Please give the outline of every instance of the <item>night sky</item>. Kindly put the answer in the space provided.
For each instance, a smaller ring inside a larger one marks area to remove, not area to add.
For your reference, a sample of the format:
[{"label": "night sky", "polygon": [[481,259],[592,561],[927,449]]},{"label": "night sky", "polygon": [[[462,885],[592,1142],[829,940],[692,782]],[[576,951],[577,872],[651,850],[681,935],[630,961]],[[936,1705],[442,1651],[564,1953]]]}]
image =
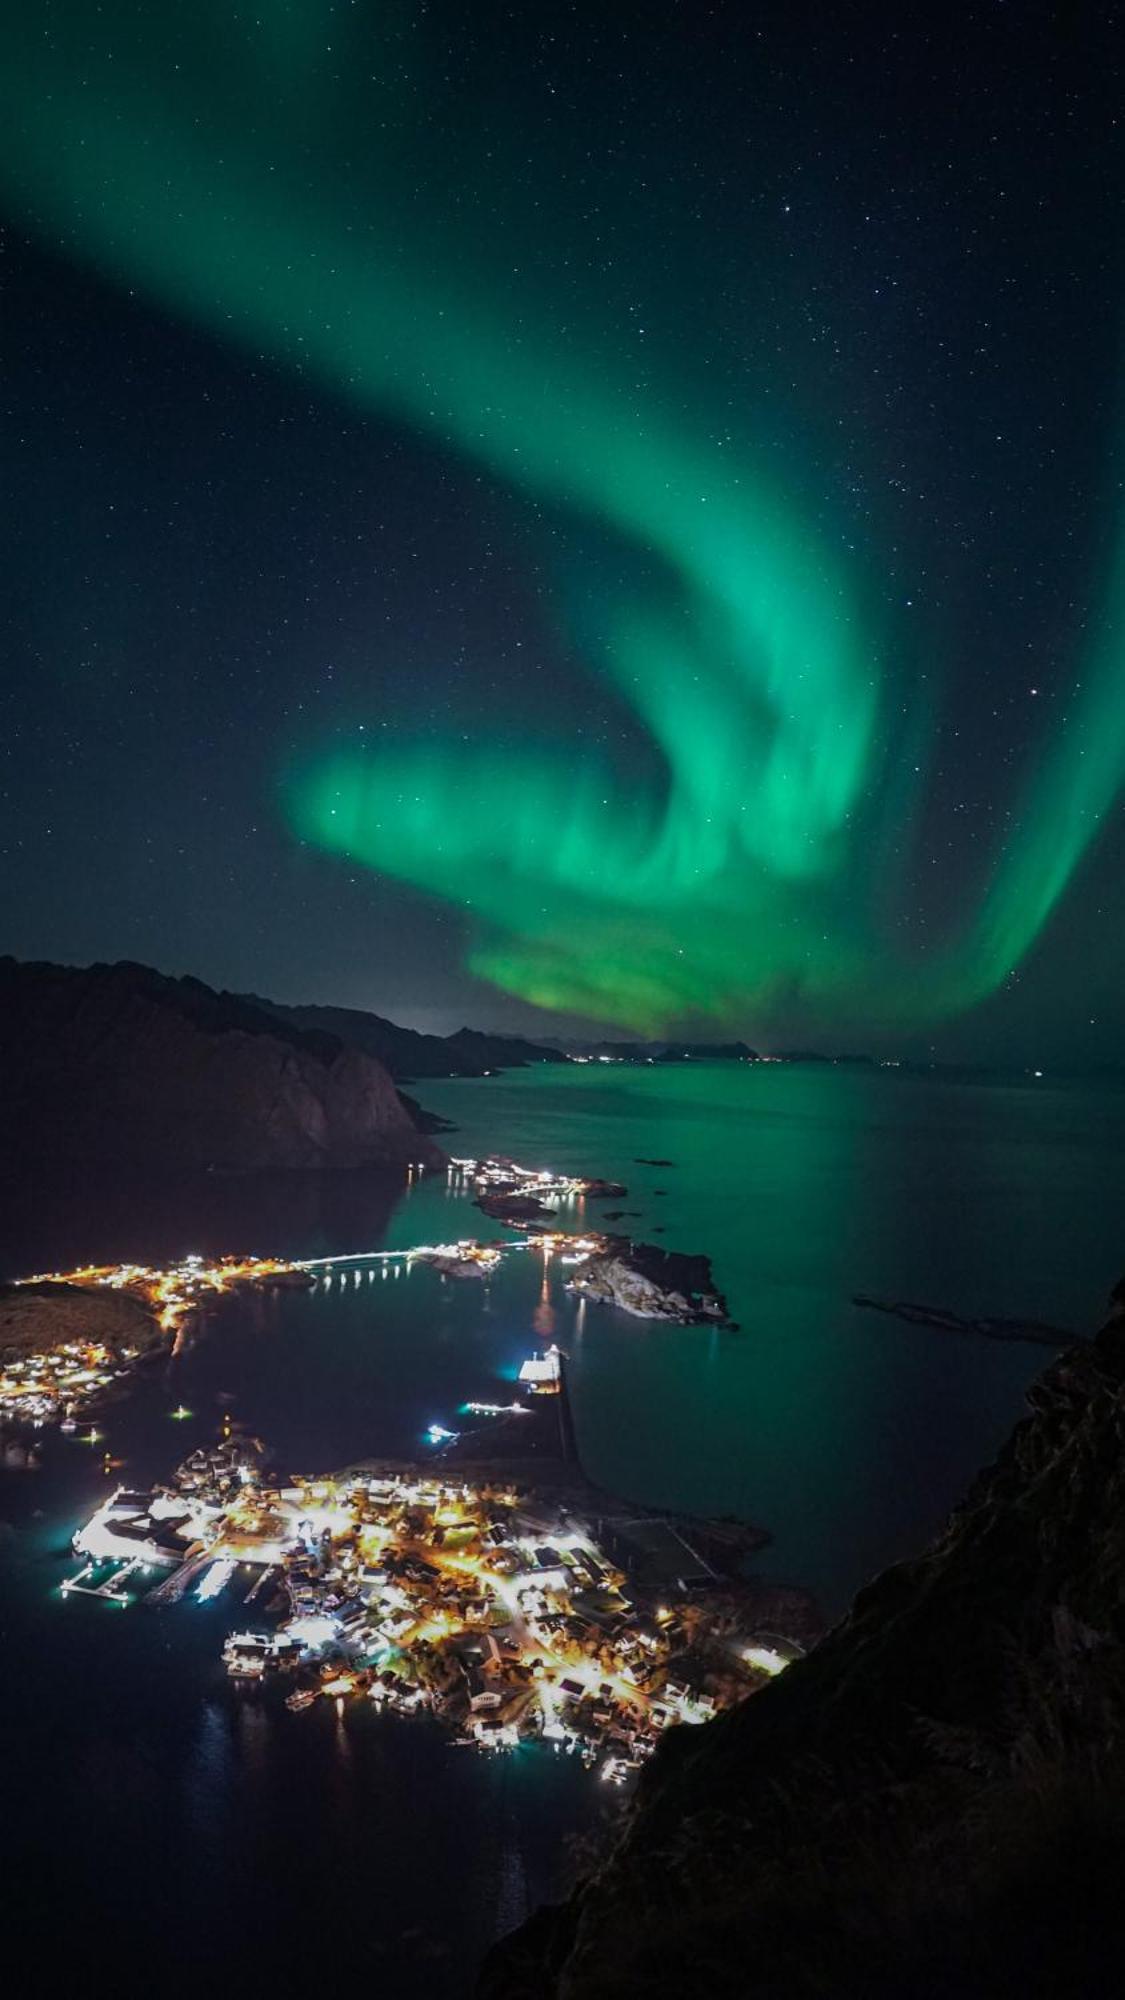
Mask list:
[{"label": "night sky", "polygon": [[1079,1066],[1125,1056],[1125,520],[1122,507],[1120,29],[1112,9],[855,7],[389,0],[18,0],[0,42],[0,195],[4,208],[4,526],[0,949],[75,962],[126,956],[273,997],[368,1006],[416,1026],[745,1034],[751,1040]]}]

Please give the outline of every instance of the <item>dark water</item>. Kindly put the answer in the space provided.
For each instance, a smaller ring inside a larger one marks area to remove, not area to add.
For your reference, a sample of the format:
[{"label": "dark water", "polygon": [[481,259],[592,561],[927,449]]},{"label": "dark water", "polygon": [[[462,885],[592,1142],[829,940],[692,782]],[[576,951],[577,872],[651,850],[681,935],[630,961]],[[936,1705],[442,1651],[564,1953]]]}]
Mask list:
[{"label": "dark water", "polygon": [[[658,1329],[591,1313],[570,1374],[584,1459],[592,1476],[639,1499],[742,1514],[771,1528],[777,1539],[762,1566],[811,1585],[836,1609],[870,1573],[924,1543],[1020,1414],[1023,1389],[1050,1357],[1047,1349],[944,1335],[852,1308],[854,1292],[943,1304],[964,1313],[1018,1314],[1089,1332],[1125,1262],[1125,1094],[1030,1082],[1026,1087],[957,1086],[850,1068],[681,1066],[670,1069],[595,1067],[429,1087],[428,1101],[463,1127],[455,1143],[473,1151],[491,1130],[513,1154],[622,1177],[640,1218],[619,1225],[678,1248],[707,1250],[742,1333]],[[637,1166],[635,1156],[674,1159],[674,1169]]]},{"label": "dark water", "polygon": [[[958,1088],[848,1070],[684,1068],[585,1070],[426,1085],[425,1101],[459,1121],[454,1150],[504,1150],[528,1162],[612,1174],[629,1182],[625,1227],[673,1247],[708,1250],[742,1332],[659,1328],[591,1307],[583,1316],[536,1253],[520,1253],[490,1286],[443,1283],[431,1271],[337,1283],[326,1293],[253,1297],[222,1307],[181,1356],[155,1365],[105,1419],[111,1442],[138,1481],[160,1476],[231,1409],[288,1470],[322,1470],[368,1452],[417,1454],[424,1426],[506,1386],[535,1341],[552,1333],[568,1351],[578,1435],[590,1474],[632,1498],[746,1515],[775,1531],[761,1567],[812,1585],[834,1610],[874,1568],[923,1542],[1007,1430],[1046,1351],[956,1338],[861,1314],[848,1303],[856,1289],[1088,1327],[1125,1260],[1120,1156],[1125,1099],[1071,1089]],[[177,1990],[210,1978],[222,1991],[285,1992],[358,1978],[440,1996],[465,1993],[486,1942],[565,1880],[568,1838],[597,1834],[606,1809],[584,1772],[537,1749],[488,1763],[425,1725],[377,1715],[367,1703],[291,1716],[274,1700],[234,1695],[218,1665],[223,1632],[238,1619],[238,1602],[149,1612],[57,1598],[67,1537],[104,1489],[97,1455],[55,1434],[37,1472],[0,1471],[0,1667],[3,1671],[5,1938],[12,1966],[30,1949],[44,1991],[80,1978],[114,1992]],[[89,1183],[9,1190],[0,1215],[0,1266],[9,1273],[73,1262],[234,1250],[308,1255],[497,1232],[434,1177],[411,1192],[372,1176],[167,1186]],[[638,1166],[637,1155],[671,1157],[671,1168]],[[194,1419],[168,1421],[181,1399]]]}]

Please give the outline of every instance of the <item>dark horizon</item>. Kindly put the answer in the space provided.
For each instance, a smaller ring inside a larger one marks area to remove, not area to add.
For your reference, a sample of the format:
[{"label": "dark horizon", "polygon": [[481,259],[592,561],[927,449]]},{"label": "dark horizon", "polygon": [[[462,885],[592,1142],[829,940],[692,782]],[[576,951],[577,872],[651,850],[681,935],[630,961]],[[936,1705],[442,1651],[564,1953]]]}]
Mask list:
[{"label": "dark horizon", "polygon": [[[755,1047],[743,1037],[723,1037],[708,1031],[647,1037],[594,1032],[589,1023],[568,1034],[550,1021],[541,1029],[501,1028],[494,1022],[478,1027],[458,1020],[455,1026],[420,1027],[405,1016],[395,1019],[374,1008],[357,1008],[331,1001],[290,1000],[260,991],[242,991],[200,980],[198,973],[171,971],[127,959],[95,961],[87,966],[48,960],[22,960],[0,953],[0,962],[31,970],[84,972],[129,971],[204,988],[212,995],[268,1013],[280,1008],[278,1019],[293,1028],[315,1029],[346,1044],[350,1040],[347,1017],[360,1021],[365,1015],[387,1029],[456,1042],[459,1035],[477,1036],[500,1046],[486,1057],[500,1068],[519,1066],[526,1058],[519,1052],[524,1045],[583,1061],[598,1051],[614,1052],[604,1060],[627,1061],[629,1048],[648,1053],[648,1061],[674,1061],[682,1044],[685,1059],[728,1059],[739,1048],[745,1061],[866,1065],[909,1074],[1004,1080],[1026,1078],[1041,1081],[1125,1081],[1125,1062],[1079,1063],[1062,1061],[1049,1070],[1011,1055],[996,1061],[942,1056],[932,1048],[918,1052],[884,1053],[854,1037],[849,1042],[767,1040]],[[424,1084],[447,1073],[424,1066],[414,1078],[409,1047],[390,1055],[361,1036],[358,1044],[377,1056],[395,1077]],[[449,1075],[478,1076],[494,1072],[470,1068],[450,1070]]]}]

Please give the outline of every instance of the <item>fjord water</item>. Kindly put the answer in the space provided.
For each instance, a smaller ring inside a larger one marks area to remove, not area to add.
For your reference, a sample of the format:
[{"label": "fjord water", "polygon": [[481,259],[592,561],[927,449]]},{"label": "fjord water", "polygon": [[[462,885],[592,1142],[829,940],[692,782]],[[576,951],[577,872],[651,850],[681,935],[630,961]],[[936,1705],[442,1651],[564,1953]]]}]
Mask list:
[{"label": "fjord water", "polygon": [[[629,1196],[567,1213],[567,1225],[625,1209],[617,1227],[669,1247],[708,1252],[740,1331],[663,1327],[573,1300],[563,1267],[518,1250],[488,1286],[359,1269],[310,1294],[253,1295],[225,1303],[173,1359],[149,1366],[101,1421],[130,1482],[164,1477],[190,1447],[214,1437],[223,1410],[264,1439],[279,1470],[323,1470],[367,1454],[419,1455],[423,1430],[473,1396],[504,1398],[521,1359],[549,1336],[566,1348],[585,1470],[621,1495],[690,1510],[740,1513],[773,1531],[759,1568],[812,1587],[832,1612],[880,1565],[922,1545],[1009,1428],[1047,1349],[946,1334],[857,1311],[855,1290],[1090,1329],[1124,1261],[1119,1166],[1124,1098],[1069,1086],[964,1086],[842,1066],[687,1065],[542,1070],[420,1086],[425,1103],[458,1123],[448,1148],[621,1178]],[[454,1746],[430,1725],[377,1716],[367,1703],[291,1717],[274,1695],[238,1697],[220,1671],[222,1633],[248,1616],[236,1600],[153,1612],[57,1598],[69,1534],[106,1489],[99,1453],[54,1433],[41,1441],[39,1470],[0,1469],[0,1651],[6,1740],[4,1846],[9,1951],[36,1949],[45,1983],[91,1970],[120,1993],[175,1989],[206,1976],[255,1995],[357,1970],[396,1989],[463,1994],[487,1940],[561,1887],[568,1838],[596,1829],[607,1808],[585,1773],[534,1749],[492,1763]],[[6,1276],[76,1263],[232,1251],[310,1256],[502,1233],[437,1172],[411,1185],[363,1175],[150,1185],[91,1178],[45,1190],[12,1188],[3,1206],[0,1264]]]},{"label": "fjord water", "polygon": [[[590,1312],[573,1347],[571,1381],[584,1464],[592,1477],[633,1498],[705,1512],[734,1512],[770,1528],[776,1540],[758,1566],[811,1586],[833,1612],[880,1566],[923,1545],[1019,1416],[1024,1388],[1050,1358],[1047,1348],[937,1332],[855,1308],[854,1293],[949,1306],[963,1314],[1021,1315],[1087,1333],[1096,1327],[1110,1286],[1125,1270],[1125,1221],[1120,1170],[1125,1094],[1064,1084],[956,1084],[863,1065],[748,1065],[687,1063],[670,1066],[604,1066],[508,1073],[482,1084],[453,1081],[426,1089],[427,1102],[460,1125],[453,1150],[501,1149],[522,1160],[618,1177],[630,1187],[620,1228],[678,1249],[707,1251],[740,1332],[656,1328],[620,1315]],[[672,1159],[671,1168],[637,1164],[644,1159]]]}]

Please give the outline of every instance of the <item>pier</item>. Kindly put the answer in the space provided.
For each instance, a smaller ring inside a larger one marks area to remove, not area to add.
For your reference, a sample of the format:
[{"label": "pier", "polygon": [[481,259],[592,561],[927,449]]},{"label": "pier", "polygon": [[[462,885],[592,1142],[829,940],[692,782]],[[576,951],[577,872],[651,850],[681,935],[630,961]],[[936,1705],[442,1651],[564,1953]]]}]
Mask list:
[{"label": "pier", "polygon": [[76,1577],[63,1580],[59,1590],[64,1597],[72,1594],[87,1595],[118,1604],[122,1608],[127,1608],[132,1601],[131,1595],[124,1588],[133,1575],[149,1567],[139,1557],[111,1565],[111,1574],[99,1583],[92,1581],[105,1566],[104,1562],[88,1561]]},{"label": "pier", "polygon": [[167,1605],[179,1602],[196,1579],[200,1577],[212,1559],[210,1550],[195,1553],[145,1596],[148,1605]]}]

